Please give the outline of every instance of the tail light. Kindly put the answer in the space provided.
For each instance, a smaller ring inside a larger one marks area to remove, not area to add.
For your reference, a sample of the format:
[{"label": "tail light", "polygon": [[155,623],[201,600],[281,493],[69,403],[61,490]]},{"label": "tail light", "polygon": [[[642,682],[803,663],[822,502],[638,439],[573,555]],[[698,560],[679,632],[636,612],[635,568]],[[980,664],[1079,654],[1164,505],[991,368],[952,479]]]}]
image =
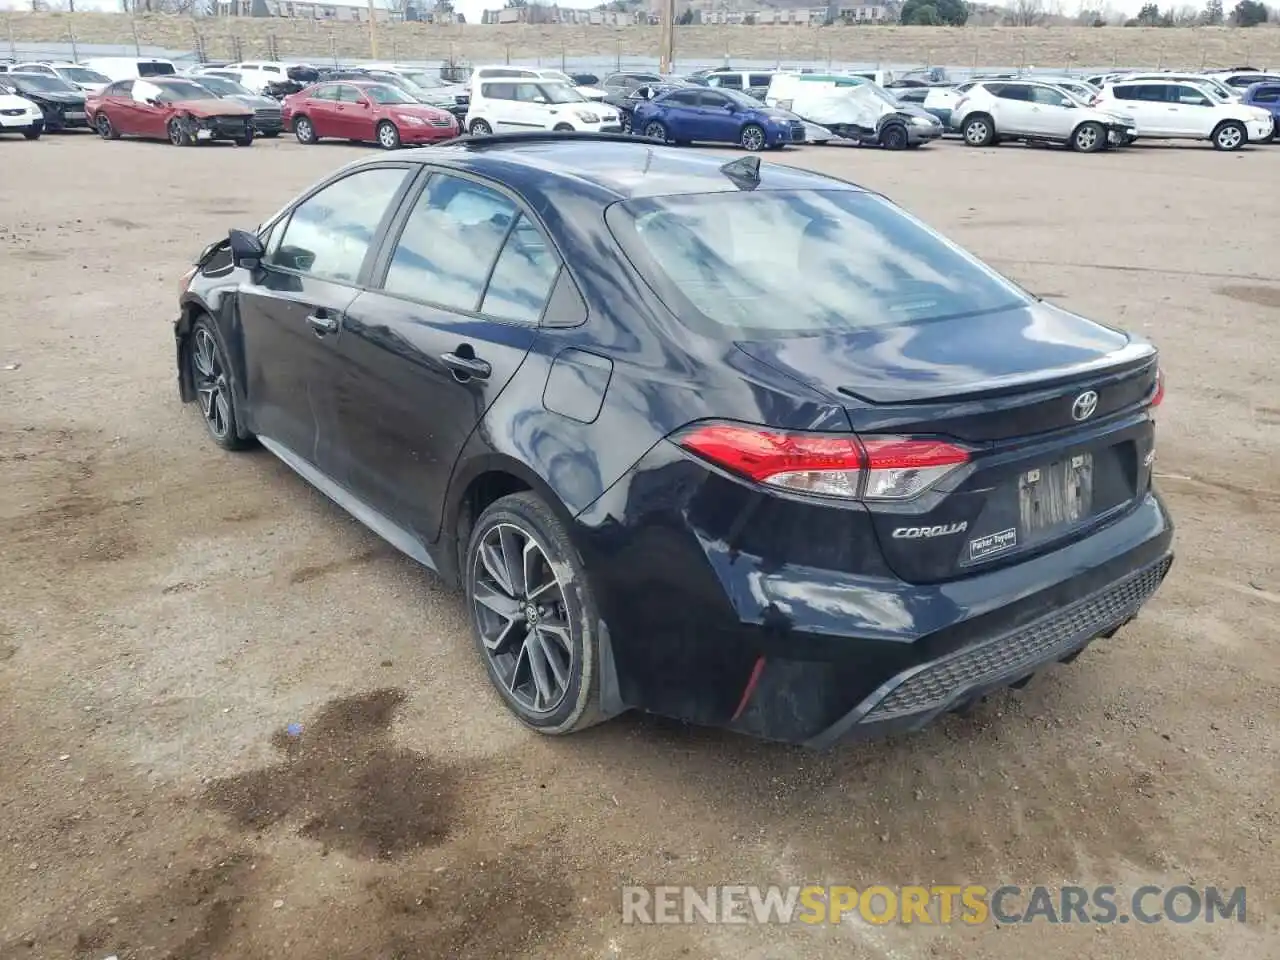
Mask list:
[{"label": "tail light", "polygon": [[875,501],[902,501],[918,496],[969,460],[968,450],[945,441],[899,437],[858,437],[853,435],[783,432],[745,425],[698,425],[674,438],[682,448],[720,467],[761,484],[795,492],[829,497]]},{"label": "tail light", "polygon": [[1151,407],[1158,407],[1163,401],[1165,394],[1165,378],[1162,369],[1157,368],[1155,391],[1150,404]]}]

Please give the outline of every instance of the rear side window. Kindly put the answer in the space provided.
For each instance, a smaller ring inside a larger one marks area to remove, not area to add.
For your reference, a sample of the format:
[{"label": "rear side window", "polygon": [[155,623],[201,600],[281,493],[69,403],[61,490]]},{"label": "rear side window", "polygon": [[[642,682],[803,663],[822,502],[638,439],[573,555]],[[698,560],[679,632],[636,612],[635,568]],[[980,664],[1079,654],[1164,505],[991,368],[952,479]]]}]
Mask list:
[{"label": "rear side window", "polygon": [[398,241],[383,286],[387,293],[463,311],[476,312],[486,280],[519,210],[503,195],[484,186],[456,177],[438,174],[432,176],[418,198]]},{"label": "rear side window", "polygon": [[142,61],[137,62],[137,72],[140,77],[166,76],[175,74],[176,70],[172,64],[164,62]]},{"label": "rear side window", "polygon": [[1029,101],[1032,99],[1031,88],[1023,84],[1003,84],[995,95],[1002,99],[1020,101]]},{"label": "rear side window", "polygon": [[741,74],[720,74],[708,78],[711,85],[733,89],[741,89],[743,85]]},{"label": "rear side window", "polygon": [[516,100],[516,84],[512,83],[485,83],[482,87],[483,96],[489,99],[504,100]]},{"label": "rear side window", "polygon": [[680,106],[693,106],[697,104],[698,100],[698,91],[694,90],[684,90],[673,92],[663,97],[660,101],[664,104]]},{"label": "rear side window", "polygon": [[367,254],[391,202],[401,187],[408,172],[402,168],[377,168],[351,174],[322,189],[298,205],[292,213],[278,245],[268,259],[269,265],[341,283],[355,283]]},{"label": "rear side window", "polygon": [[611,230],[634,264],[676,316],[711,336],[745,339],[839,333],[974,315],[1027,303],[1024,293],[942,237],[881,197],[856,191],[761,191],[642,198],[614,204],[605,217]]},{"label": "rear side window", "polygon": [[558,270],[559,263],[554,251],[537,227],[524,215],[520,214],[503,247],[485,292],[480,312],[499,319],[529,323],[538,323]]}]

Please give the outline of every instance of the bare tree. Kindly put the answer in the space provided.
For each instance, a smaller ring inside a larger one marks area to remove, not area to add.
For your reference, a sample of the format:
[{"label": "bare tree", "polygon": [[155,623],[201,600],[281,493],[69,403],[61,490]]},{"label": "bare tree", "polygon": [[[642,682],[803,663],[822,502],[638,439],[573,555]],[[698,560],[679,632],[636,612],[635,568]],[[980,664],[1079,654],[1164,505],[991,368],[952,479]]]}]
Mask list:
[{"label": "bare tree", "polygon": [[1005,18],[1005,23],[1012,26],[1027,27],[1041,25],[1045,18],[1045,11],[1041,0],[1015,0]]}]

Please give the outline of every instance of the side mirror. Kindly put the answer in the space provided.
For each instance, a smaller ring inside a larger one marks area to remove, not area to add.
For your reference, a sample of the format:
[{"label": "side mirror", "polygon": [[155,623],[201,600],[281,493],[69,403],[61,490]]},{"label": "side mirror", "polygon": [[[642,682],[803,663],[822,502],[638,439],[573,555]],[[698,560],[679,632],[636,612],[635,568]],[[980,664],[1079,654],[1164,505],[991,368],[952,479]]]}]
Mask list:
[{"label": "side mirror", "polygon": [[265,249],[260,239],[255,234],[242,230],[234,229],[229,232],[229,242],[233,263],[238,267],[253,270],[258,268],[265,253]]}]

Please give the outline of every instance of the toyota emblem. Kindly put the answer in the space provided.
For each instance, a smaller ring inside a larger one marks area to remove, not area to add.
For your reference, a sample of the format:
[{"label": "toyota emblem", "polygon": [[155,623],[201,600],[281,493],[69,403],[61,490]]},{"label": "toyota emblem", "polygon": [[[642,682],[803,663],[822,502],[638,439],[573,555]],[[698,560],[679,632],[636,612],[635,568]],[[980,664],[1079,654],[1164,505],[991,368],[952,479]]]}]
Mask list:
[{"label": "toyota emblem", "polygon": [[1073,419],[1078,422],[1087,420],[1095,413],[1098,403],[1098,395],[1093,389],[1082,393],[1076,397],[1072,405],[1071,411]]}]

